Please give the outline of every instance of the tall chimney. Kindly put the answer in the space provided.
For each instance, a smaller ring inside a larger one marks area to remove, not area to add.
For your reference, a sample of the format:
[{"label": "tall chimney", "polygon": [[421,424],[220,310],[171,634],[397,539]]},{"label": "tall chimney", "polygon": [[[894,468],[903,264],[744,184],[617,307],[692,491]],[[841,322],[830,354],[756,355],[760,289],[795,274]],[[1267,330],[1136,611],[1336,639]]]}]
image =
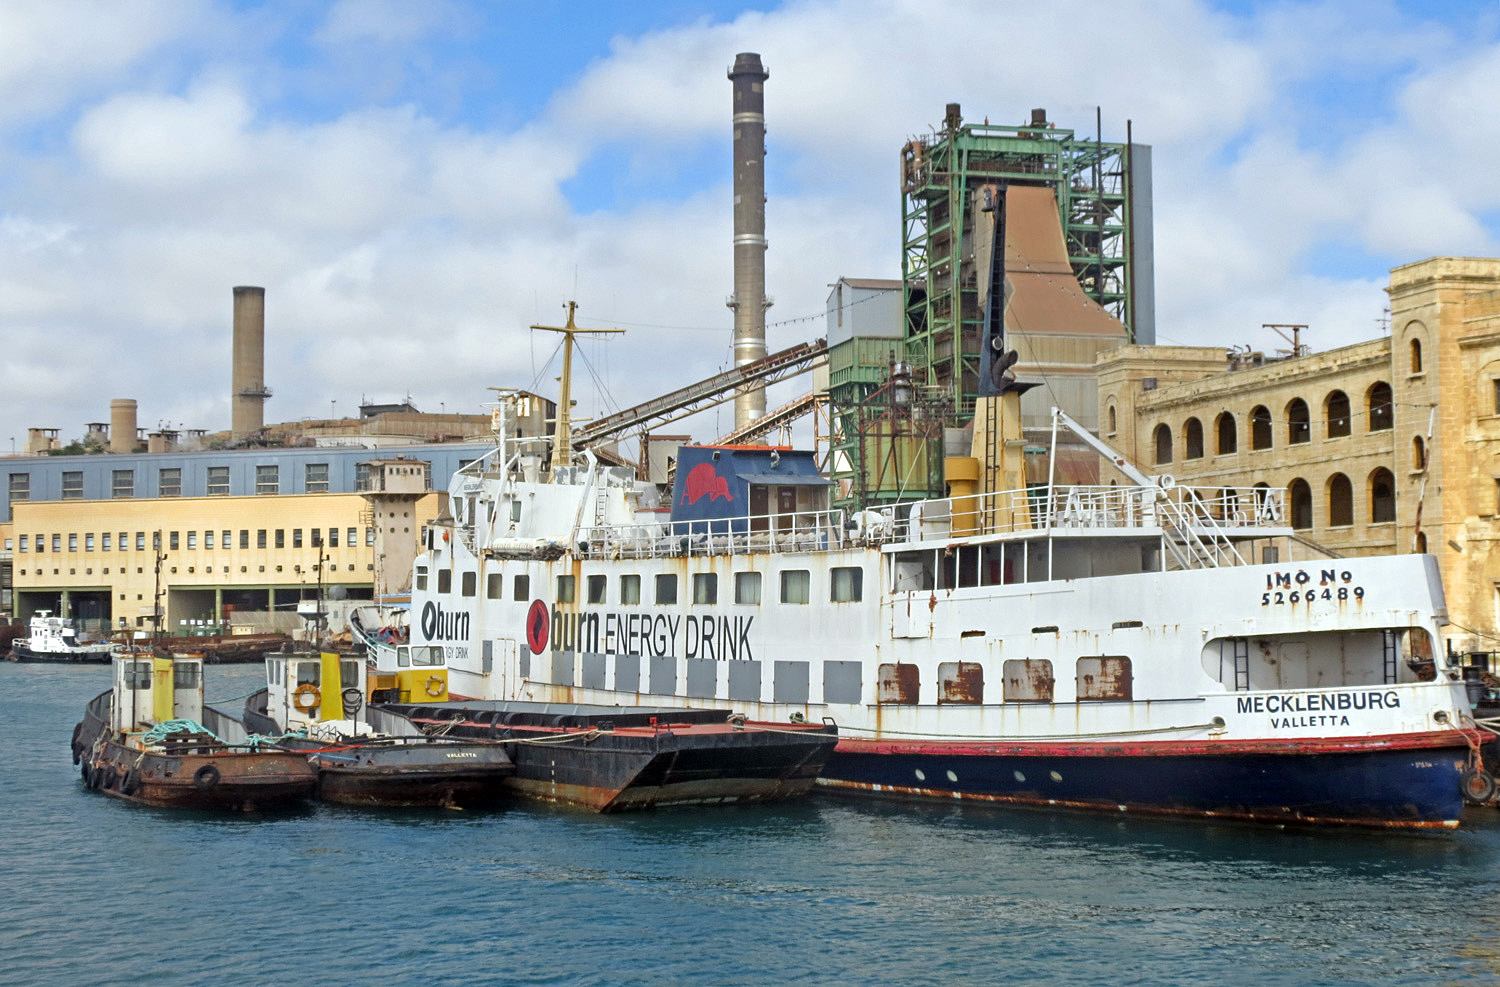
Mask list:
[{"label": "tall chimney", "polygon": [[264,287],[238,286],[233,288],[232,391],[231,395],[232,413],[231,432],[233,440],[246,438],[261,430],[264,424],[264,401],[271,395],[264,383]]},{"label": "tall chimney", "polygon": [[109,452],[114,453],[130,453],[134,451],[137,435],[137,402],[133,399],[113,399],[110,403],[110,414],[111,418]]},{"label": "tall chimney", "polygon": [[[734,312],[733,355],[737,367],[766,357],[765,312],[769,305],[765,292],[765,195],[764,162],[765,153],[764,84],[769,75],[757,53],[739,53],[728,73],[733,92],[734,292],[728,303]],[[740,388],[735,401],[735,428],[743,428],[765,415],[765,394],[762,385]]]}]

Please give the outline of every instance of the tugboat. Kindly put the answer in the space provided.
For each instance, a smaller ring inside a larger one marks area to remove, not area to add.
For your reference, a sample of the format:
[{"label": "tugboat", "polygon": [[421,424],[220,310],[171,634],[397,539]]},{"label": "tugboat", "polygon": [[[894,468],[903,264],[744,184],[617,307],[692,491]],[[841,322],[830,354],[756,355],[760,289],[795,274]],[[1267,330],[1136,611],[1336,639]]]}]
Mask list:
[{"label": "tugboat", "polygon": [[85,786],[116,798],[148,805],[248,811],[272,808],[300,801],[312,794],[318,776],[304,755],[254,743],[234,744],[234,723],[203,703],[202,658],[123,654],[113,660],[113,688],[90,700],[72,738],[73,761],[79,765]]},{"label": "tugboat", "polygon": [[272,735],[279,748],[303,753],[318,771],[317,797],[326,801],[351,805],[456,807],[492,803],[502,796],[501,782],[516,771],[503,746],[481,740],[429,736],[400,716],[365,709],[365,662],[359,657],[323,652],[266,655],[267,687],[246,699],[243,722],[247,730]]},{"label": "tugboat", "polygon": [[48,610],[38,610],[30,618],[27,636],[17,638],[11,643],[11,660],[23,662],[70,663],[108,663],[121,649],[119,645],[107,642],[84,644],[79,642],[76,631],[70,619],[54,615]]}]

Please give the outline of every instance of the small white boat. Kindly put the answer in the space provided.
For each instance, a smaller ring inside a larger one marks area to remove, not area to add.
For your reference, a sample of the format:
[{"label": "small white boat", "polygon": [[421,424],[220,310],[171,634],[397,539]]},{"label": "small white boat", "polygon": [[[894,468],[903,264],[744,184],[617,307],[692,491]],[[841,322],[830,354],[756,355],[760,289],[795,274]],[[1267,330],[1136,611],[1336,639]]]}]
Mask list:
[{"label": "small white boat", "polygon": [[71,619],[53,615],[49,610],[38,610],[30,617],[28,637],[14,639],[12,646],[11,660],[27,662],[80,663],[108,663],[121,649],[119,645],[106,642],[80,643]]}]

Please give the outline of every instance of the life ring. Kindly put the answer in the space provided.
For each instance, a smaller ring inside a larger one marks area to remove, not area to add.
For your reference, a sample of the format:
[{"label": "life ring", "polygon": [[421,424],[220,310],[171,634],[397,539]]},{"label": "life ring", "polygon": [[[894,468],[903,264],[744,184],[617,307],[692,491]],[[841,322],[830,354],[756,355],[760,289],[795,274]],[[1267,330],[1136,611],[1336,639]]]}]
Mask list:
[{"label": "life ring", "polygon": [[125,795],[132,795],[139,788],[140,776],[138,769],[133,768],[128,770],[120,781],[119,786],[119,791]]},{"label": "life ring", "polygon": [[425,690],[428,696],[435,697],[442,695],[446,688],[446,684],[442,678],[436,675],[432,675],[427,680],[425,686]]},{"label": "life ring", "polygon": [[1472,805],[1478,806],[1487,805],[1494,799],[1497,789],[1496,778],[1481,768],[1468,768],[1460,775],[1460,788],[1465,801]]},{"label": "life ring", "polygon": [[212,788],[220,782],[220,772],[213,764],[205,764],[196,771],[193,777],[193,786],[200,790],[207,790]]},{"label": "life ring", "polygon": [[311,712],[321,704],[321,696],[319,688],[311,683],[303,683],[297,687],[293,695],[293,703],[296,708],[305,713]]}]

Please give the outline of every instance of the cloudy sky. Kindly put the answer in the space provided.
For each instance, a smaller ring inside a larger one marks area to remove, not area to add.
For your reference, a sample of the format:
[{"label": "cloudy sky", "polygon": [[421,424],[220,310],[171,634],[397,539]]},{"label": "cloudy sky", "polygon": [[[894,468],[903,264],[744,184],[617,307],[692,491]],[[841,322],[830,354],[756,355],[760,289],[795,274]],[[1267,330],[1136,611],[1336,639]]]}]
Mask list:
[{"label": "cloudy sky", "polygon": [[[38,425],[75,438],[119,396],[138,399],[142,426],[228,427],[231,287],[249,283],[267,288],[268,422],[351,413],[360,401],[412,400],[420,409],[483,412],[489,385],[553,389],[555,339],[525,327],[561,320],[566,299],[578,299],[580,324],[626,327],[628,335],[583,347],[596,377],[577,386],[583,414],[630,404],[727,366],[731,360],[730,63],[738,51],[758,51],[767,65],[769,343],[773,349],[820,336],[827,285],[840,276],[899,277],[898,148],[940,124],[945,102],[961,102],[967,118],[1020,123],[1039,106],[1060,126],[1089,131],[1101,106],[1106,140],[1124,140],[1126,120],[1154,151],[1158,341],[1276,348],[1262,322],[1306,322],[1316,350],[1379,334],[1388,268],[1436,254],[1495,256],[1499,252],[1500,4],[1488,2],[1173,0],[1139,3],[882,0],[551,2],[547,0],[271,0],[9,0],[0,15],[0,452]],[[698,430],[732,423],[731,409]]]}]

